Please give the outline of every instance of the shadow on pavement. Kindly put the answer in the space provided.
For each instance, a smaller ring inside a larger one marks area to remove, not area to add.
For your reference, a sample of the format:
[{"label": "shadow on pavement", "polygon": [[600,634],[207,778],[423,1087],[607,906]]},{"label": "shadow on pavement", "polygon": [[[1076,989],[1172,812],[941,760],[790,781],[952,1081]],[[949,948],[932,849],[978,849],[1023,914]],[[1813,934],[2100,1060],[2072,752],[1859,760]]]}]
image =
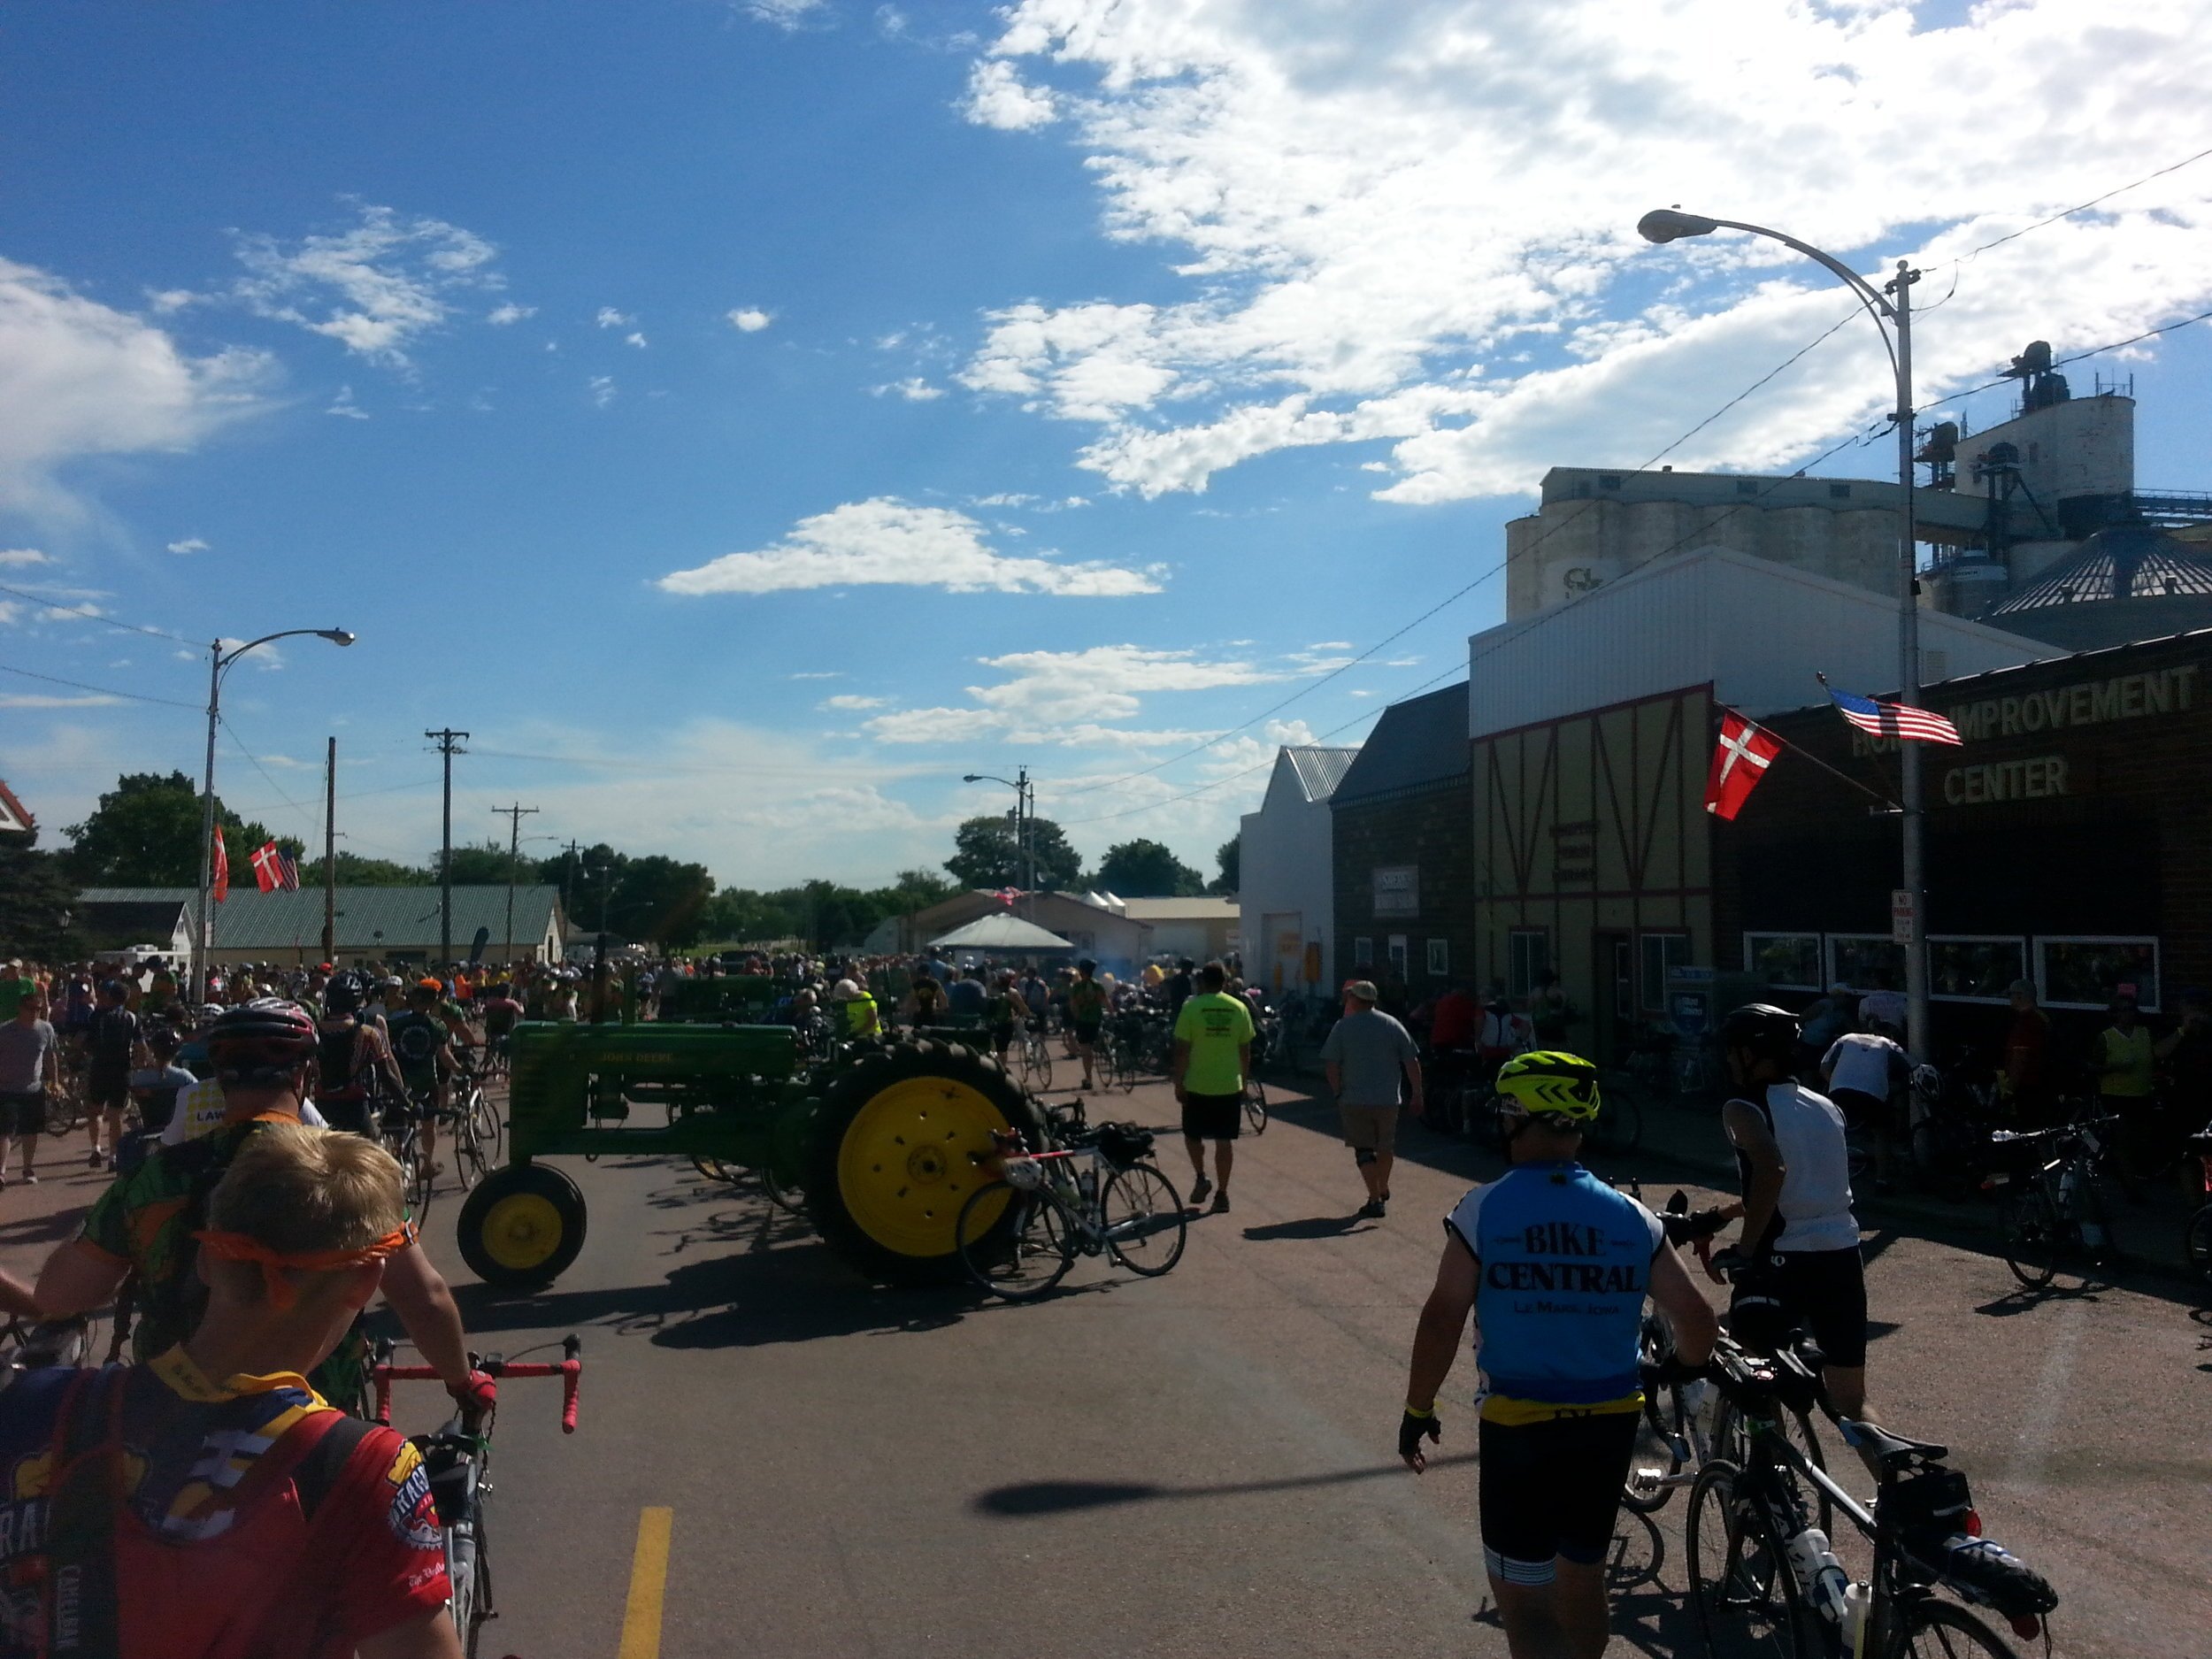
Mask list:
[{"label": "shadow on pavement", "polygon": [[1310,1240],[1338,1237],[1372,1229],[1356,1215],[1349,1214],[1338,1217],[1319,1217],[1248,1227],[1243,1230],[1243,1236],[1249,1240]]},{"label": "shadow on pavement", "polygon": [[[1383,1463],[1359,1469],[1259,1480],[1172,1487],[1154,1483],[1069,1480],[1026,1482],[994,1488],[972,1500],[971,1508],[980,1513],[1007,1518],[1019,1518],[1146,1502],[1216,1498],[1333,1486],[1409,1472],[1402,1463]],[[1474,1452],[1431,1456],[1427,1464],[1432,1468],[1477,1461]]]}]

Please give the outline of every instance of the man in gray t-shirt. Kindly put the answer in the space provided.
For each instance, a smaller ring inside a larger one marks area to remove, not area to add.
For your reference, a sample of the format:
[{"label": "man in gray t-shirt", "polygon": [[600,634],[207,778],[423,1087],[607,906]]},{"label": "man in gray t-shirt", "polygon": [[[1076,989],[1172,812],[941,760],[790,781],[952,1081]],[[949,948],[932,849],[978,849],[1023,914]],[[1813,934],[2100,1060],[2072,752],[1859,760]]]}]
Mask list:
[{"label": "man in gray t-shirt", "polygon": [[[1422,1081],[1417,1049],[1403,1025],[1377,1009],[1378,991],[1371,981],[1355,979],[1345,987],[1342,1015],[1325,1041],[1322,1055],[1326,1079],[1340,1110],[1346,1144],[1351,1148],[1369,1194],[1358,1214],[1363,1218],[1380,1218],[1386,1214],[1397,1123],[1404,1101],[1421,1098]],[[1402,1094],[1402,1076],[1409,1092]]]},{"label": "man in gray t-shirt", "polygon": [[38,1137],[45,1125],[47,1091],[58,1087],[58,1040],[54,1028],[45,1020],[46,1003],[35,992],[20,1001],[13,1018],[0,1025],[0,1182],[4,1182],[14,1137],[21,1135],[24,1144],[23,1181],[35,1186],[35,1164]]}]

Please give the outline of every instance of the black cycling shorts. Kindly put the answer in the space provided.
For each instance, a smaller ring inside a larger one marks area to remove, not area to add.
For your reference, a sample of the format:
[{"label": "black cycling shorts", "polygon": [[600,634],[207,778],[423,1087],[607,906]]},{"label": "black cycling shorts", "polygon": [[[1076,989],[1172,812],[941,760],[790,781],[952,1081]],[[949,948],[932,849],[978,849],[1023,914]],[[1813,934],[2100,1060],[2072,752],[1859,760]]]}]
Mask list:
[{"label": "black cycling shorts", "polygon": [[1868,1305],[1860,1250],[1771,1252],[1740,1277],[1733,1292],[1728,1321],[1730,1334],[1754,1351],[1770,1351],[1801,1325],[1821,1348],[1825,1363],[1856,1369],[1865,1365]]},{"label": "black cycling shorts", "polygon": [[1094,1046],[1102,1034],[1102,1020],[1077,1018],[1073,1023],[1073,1029],[1079,1046]]},{"label": "black cycling shorts", "polygon": [[1243,1122],[1243,1100],[1241,1094],[1211,1094],[1187,1093],[1181,1109],[1183,1135],[1191,1140],[1233,1141],[1240,1138]]},{"label": "black cycling shorts", "polygon": [[1555,1557],[1586,1566],[1607,1559],[1640,1418],[1635,1412],[1614,1412],[1523,1425],[1480,1421],[1479,1441],[1480,1531],[1489,1571],[1504,1582],[1532,1586],[1553,1582]]}]

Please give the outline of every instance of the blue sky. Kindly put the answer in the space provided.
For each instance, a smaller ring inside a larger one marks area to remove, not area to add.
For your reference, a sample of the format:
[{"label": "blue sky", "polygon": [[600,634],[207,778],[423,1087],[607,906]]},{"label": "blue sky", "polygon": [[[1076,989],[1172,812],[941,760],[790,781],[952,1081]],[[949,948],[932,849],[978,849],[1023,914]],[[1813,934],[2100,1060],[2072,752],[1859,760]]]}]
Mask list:
[{"label": "blue sky", "polygon": [[[1842,315],[1832,290],[1746,246],[1645,250],[1627,227],[1663,200],[1781,224],[1875,264],[1908,250],[1956,289],[1923,334],[1931,396],[1980,381],[2032,334],[2077,350],[2205,307],[2206,163],[1971,259],[1967,250],[2205,147],[2206,50],[2177,7],[2020,5],[1985,16],[1875,4],[1778,9],[1682,0],[1641,39],[1593,5],[1029,0],[1018,6],[640,0],[634,4],[54,6],[13,13],[0,58],[0,583],[194,641],[336,624],[361,636],[348,652],[304,640],[231,673],[218,787],[284,832],[311,833],[324,737],[341,741],[341,825],[356,851],[420,859],[437,833],[433,726],[473,733],[457,774],[457,826],[488,833],[495,802],[540,804],[532,831],[703,859],[726,884],[873,879],[943,856],[957,818],[1004,803],[957,776],[1024,765],[1085,852],[1146,833],[1202,864],[1257,796],[1274,741],[1356,735],[1379,703],[1446,676],[1503,603],[1495,580],[1266,720],[1253,718],[1491,568],[1547,465],[1640,463]],[[0,739],[0,772],[49,826],[73,821],[120,769],[199,769],[194,710],[204,693],[204,651],[1,598]],[[1868,421],[1882,394],[1870,330],[1848,329],[1672,458],[1686,466],[1794,467]],[[2207,488],[2202,328],[2094,365],[2136,376],[2142,481]],[[1669,80],[1667,54],[1725,37],[1725,60]],[[1839,454],[1825,471],[1879,472],[1880,446]],[[1964,405],[1976,425],[2002,418],[1993,392]],[[1951,123],[1926,137],[1932,86]]]}]

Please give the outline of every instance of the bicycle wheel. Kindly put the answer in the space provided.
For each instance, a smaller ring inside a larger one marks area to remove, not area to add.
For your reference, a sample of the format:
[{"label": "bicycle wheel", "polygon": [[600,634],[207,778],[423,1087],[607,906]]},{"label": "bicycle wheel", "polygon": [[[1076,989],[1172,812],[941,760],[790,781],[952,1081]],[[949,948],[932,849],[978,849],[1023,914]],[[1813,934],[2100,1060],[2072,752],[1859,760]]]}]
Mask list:
[{"label": "bicycle wheel", "polygon": [[2015,1649],[1975,1616],[1953,1604],[1925,1597],[1914,1603],[1884,1659],[1970,1659],[1977,1655],[1989,1659],[2018,1659]]},{"label": "bicycle wheel", "polygon": [[1187,1236],[1187,1216],[1179,1195],[1162,1172],[1153,1164],[1140,1163],[1113,1173],[1100,1197],[1100,1222],[1113,1260],[1141,1276],[1156,1276],[1166,1273],[1180,1260]]},{"label": "bicycle wheel", "polygon": [[1032,1033],[1025,1038],[1021,1058],[1024,1086],[1032,1093],[1041,1093],[1050,1089],[1052,1077],[1052,1058],[1043,1036]]},{"label": "bicycle wheel", "polygon": [[[1744,1419],[1724,1397],[1716,1402],[1710,1446],[1714,1458],[1741,1469],[1750,1458],[1749,1434]],[[1805,1411],[1786,1409],[1777,1412],[1776,1421],[1784,1439],[1809,1463],[1824,1471],[1828,1466],[1811,1416]],[[1832,1502],[1824,1491],[1799,1477],[1786,1467],[1779,1471],[1801,1502],[1810,1507],[1812,1522],[1835,1539]]]},{"label": "bicycle wheel", "polygon": [[1709,1654],[1715,1659],[1738,1659],[1739,1655],[1778,1659],[1817,1653],[1816,1646],[1803,1640],[1806,1633],[1800,1589],[1763,1509],[1736,1496],[1741,1472],[1730,1463],[1717,1461],[1707,1464],[1692,1486],[1685,1542],[1693,1607]]},{"label": "bicycle wheel", "polygon": [[1048,1191],[1029,1191],[1000,1180],[978,1188],[963,1205],[956,1225],[956,1250],[964,1268],[976,1285],[1008,1301],[1033,1301],[1048,1294],[1071,1269],[1076,1251],[1074,1231],[1056,1198]]},{"label": "bicycle wheel", "polygon": [[2032,1289],[2048,1286],[2055,1276],[2058,1255],[2062,1248],[2062,1223],[2049,1194],[2039,1180],[2024,1190],[2006,1210],[2002,1221],[2004,1254],[2009,1269],[2024,1286]]},{"label": "bicycle wheel", "polygon": [[488,1165],[472,1113],[465,1113],[457,1119],[451,1131],[456,1179],[462,1191],[468,1191],[487,1172]]},{"label": "bicycle wheel", "polygon": [[1647,1394],[1623,1490],[1622,1504],[1638,1514],[1651,1515],[1664,1508],[1675,1489],[1672,1479],[1679,1474],[1683,1463],[1682,1411],[1678,1388],[1664,1386]]},{"label": "bicycle wheel", "polygon": [[487,1163],[495,1166],[500,1163],[503,1141],[503,1125],[499,1110],[492,1102],[484,1088],[478,1087],[470,1091],[469,1108]]},{"label": "bicycle wheel", "polygon": [[1243,1107],[1247,1124],[1255,1135],[1263,1133],[1269,1122],[1269,1110],[1264,1087],[1256,1077],[1246,1080],[1243,1095]]},{"label": "bicycle wheel", "polygon": [[2188,1219],[2184,1233],[2184,1256],[2191,1270],[2201,1278],[2212,1280],[2212,1203],[2208,1203],[2196,1210]]},{"label": "bicycle wheel", "polygon": [[1619,1155],[1633,1152],[1640,1145],[1643,1131],[1643,1117],[1640,1104],[1633,1090],[1608,1087],[1603,1091],[1601,1109],[1591,1127],[1590,1139],[1601,1154]]},{"label": "bicycle wheel", "polygon": [[778,1208],[793,1215],[803,1215],[805,1205],[803,1191],[796,1182],[785,1180],[779,1173],[772,1162],[761,1166],[757,1172],[764,1194]]}]

